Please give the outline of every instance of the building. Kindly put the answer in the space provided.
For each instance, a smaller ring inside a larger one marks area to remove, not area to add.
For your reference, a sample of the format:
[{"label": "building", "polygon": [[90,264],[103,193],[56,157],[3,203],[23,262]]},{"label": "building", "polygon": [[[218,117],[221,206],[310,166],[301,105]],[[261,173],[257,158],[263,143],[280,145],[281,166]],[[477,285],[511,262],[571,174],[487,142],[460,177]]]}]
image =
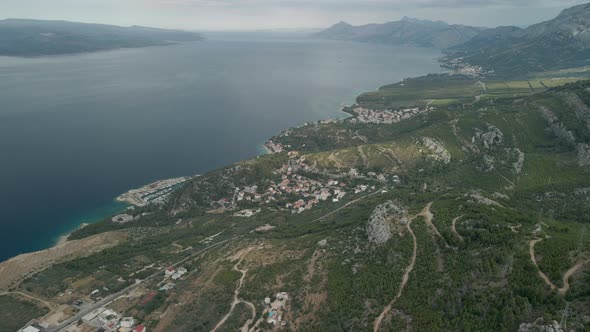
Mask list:
[{"label": "building", "polygon": [[174,268],[173,267],[169,267],[165,272],[165,276],[168,277],[172,275],[176,272]]},{"label": "building", "polygon": [[120,326],[123,328],[131,328],[135,325],[135,321],[133,317],[123,317],[120,322]]},{"label": "building", "polygon": [[45,332],[47,331],[46,327],[44,327],[40,324],[35,321],[31,321],[24,327],[17,331],[20,332]]},{"label": "building", "polygon": [[136,326],[133,331],[134,332],[147,332],[147,331],[146,327],[142,324],[141,324],[137,326]]},{"label": "building", "polygon": [[175,286],[175,284],[173,283],[168,283],[166,284],[159,289],[161,291],[168,291],[174,288]]}]

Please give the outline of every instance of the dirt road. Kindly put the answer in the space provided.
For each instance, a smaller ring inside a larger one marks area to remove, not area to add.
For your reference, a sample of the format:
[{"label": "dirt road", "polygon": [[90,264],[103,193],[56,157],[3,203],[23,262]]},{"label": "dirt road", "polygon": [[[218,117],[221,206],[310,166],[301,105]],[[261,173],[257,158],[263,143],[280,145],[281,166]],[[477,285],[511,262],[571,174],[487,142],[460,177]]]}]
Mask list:
[{"label": "dirt road", "polygon": [[218,330],[226,321],[231,315],[236,305],[240,303],[244,303],[249,306],[252,311],[252,318],[245,323],[240,330],[245,332],[249,331],[248,330],[249,325],[253,322],[256,317],[256,310],[254,305],[250,302],[245,301],[240,299],[239,296],[240,290],[243,285],[248,269],[240,269],[239,266],[242,262],[245,256],[256,247],[249,247],[241,252],[238,257],[240,257],[238,261],[233,267],[234,270],[240,272],[242,275],[239,281],[238,285],[234,291],[234,298],[231,304],[230,310],[217,324],[211,331],[214,332]]},{"label": "dirt road", "polygon": [[47,301],[38,297],[21,292],[17,291],[13,292],[0,292],[0,296],[13,294],[28,298],[34,301],[38,302],[42,304],[50,310],[48,314],[47,315],[51,313],[54,309],[54,305]]},{"label": "dirt road", "polygon": [[407,229],[411,235],[413,239],[413,252],[410,264],[406,267],[397,295],[391,301],[383,310],[374,323],[373,331],[378,332],[382,322],[388,312],[390,312],[392,308],[394,303],[401,297],[403,290],[407,284],[409,280],[409,274],[414,270],[417,254],[417,239],[411,227],[412,222],[417,218],[421,216],[425,218],[426,223],[432,223],[433,215],[430,210],[432,202],[427,204],[427,205],[421,212],[410,219],[407,225]]},{"label": "dirt road", "polygon": [[458,239],[462,242],[464,242],[464,240],[462,236],[457,232],[456,227],[456,222],[464,216],[460,216],[455,218],[454,218],[452,222],[452,231]]},{"label": "dirt road", "polygon": [[543,240],[541,239],[535,239],[530,241],[529,246],[529,252],[531,260],[538,270],[538,274],[544,281],[548,285],[554,290],[556,290],[560,295],[564,295],[568,291],[570,287],[569,282],[569,278],[576,272],[581,269],[583,265],[590,263],[590,259],[585,261],[580,262],[575,265],[565,272],[562,278],[563,287],[559,288],[551,281],[545,273],[541,271],[537,263],[535,255],[535,244]]}]

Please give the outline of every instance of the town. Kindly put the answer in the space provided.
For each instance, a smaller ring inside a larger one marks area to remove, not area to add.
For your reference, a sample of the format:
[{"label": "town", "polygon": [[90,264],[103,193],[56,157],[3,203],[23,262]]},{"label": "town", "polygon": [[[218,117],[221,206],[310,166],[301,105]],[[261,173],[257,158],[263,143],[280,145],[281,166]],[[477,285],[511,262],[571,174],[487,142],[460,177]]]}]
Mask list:
[{"label": "town", "polygon": [[409,119],[432,110],[432,107],[425,107],[424,109],[414,108],[395,110],[375,110],[362,107],[356,107],[352,109],[355,117],[348,119],[352,123],[361,123],[384,124],[393,124],[398,123],[403,120]]},{"label": "town", "polygon": [[232,196],[224,198],[211,202],[212,207],[217,211],[235,210],[243,207],[241,211],[233,214],[238,217],[250,217],[260,212],[260,205],[272,205],[281,210],[286,210],[293,214],[297,214],[310,210],[321,202],[328,201],[334,203],[342,201],[345,197],[359,194],[365,192],[375,192],[377,185],[391,181],[396,184],[400,181],[399,176],[394,175],[389,178],[385,175],[374,172],[361,173],[358,169],[353,168],[334,174],[327,174],[319,170],[315,164],[309,165],[305,156],[300,156],[296,150],[288,152],[289,161],[274,172],[278,180],[272,180],[263,187],[256,185],[236,187]]}]

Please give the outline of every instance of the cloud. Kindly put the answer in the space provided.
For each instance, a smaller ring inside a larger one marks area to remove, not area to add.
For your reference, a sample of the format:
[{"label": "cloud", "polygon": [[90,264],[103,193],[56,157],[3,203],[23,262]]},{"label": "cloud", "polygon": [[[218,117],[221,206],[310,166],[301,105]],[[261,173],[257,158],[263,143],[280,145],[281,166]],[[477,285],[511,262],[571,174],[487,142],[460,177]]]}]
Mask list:
[{"label": "cloud", "polygon": [[196,7],[207,7],[212,6],[216,7],[229,6],[277,7],[321,9],[353,8],[362,9],[380,9],[384,8],[397,9],[420,8],[470,8],[477,7],[481,8],[490,7],[513,7],[536,6],[551,7],[580,3],[580,1],[570,0],[459,0],[350,0],[146,0],[152,2],[156,2],[163,5],[170,5]]}]

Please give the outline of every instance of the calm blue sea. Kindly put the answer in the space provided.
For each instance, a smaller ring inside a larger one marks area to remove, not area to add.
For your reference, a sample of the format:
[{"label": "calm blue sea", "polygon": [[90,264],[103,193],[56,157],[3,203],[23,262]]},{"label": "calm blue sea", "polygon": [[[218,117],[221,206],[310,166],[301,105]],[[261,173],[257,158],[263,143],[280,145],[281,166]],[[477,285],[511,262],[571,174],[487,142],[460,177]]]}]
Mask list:
[{"label": "calm blue sea", "polygon": [[260,144],[267,138],[291,126],[326,118],[342,116],[342,104],[351,104],[359,93],[409,77],[441,71],[435,60],[440,54],[434,50],[357,43],[317,41],[285,35],[232,35],[214,34],[207,41],[172,46],[125,50],[79,55],[28,59],[0,57],[0,261],[18,254],[50,247],[63,234],[83,223],[99,220],[125,207],[112,200],[120,193],[158,179],[203,173],[209,170],[260,154]]}]

